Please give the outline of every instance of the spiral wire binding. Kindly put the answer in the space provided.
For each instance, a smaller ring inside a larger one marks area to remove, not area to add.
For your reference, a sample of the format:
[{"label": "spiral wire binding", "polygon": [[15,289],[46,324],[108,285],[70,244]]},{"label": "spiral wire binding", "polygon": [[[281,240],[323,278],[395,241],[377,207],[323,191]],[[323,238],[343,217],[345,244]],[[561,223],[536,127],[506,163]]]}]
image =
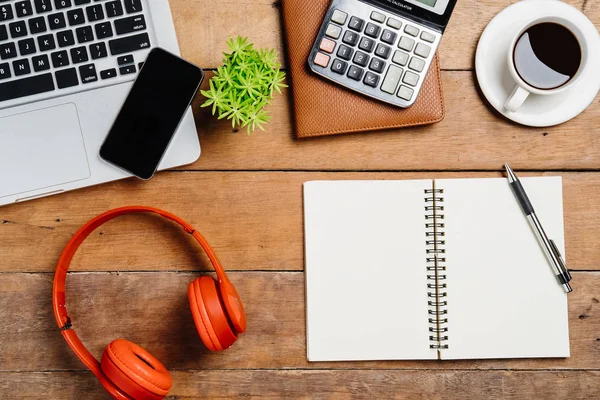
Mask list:
[{"label": "spiral wire binding", "polygon": [[431,290],[428,291],[429,337],[431,349],[448,349],[448,344],[444,343],[448,340],[448,327],[446,326],[448,322],[447,295],[446,273],[445,242],[444,202],[443,189],[436,189],[434,184],[434,189],[425,189],[425,203],[426,251],[427,288]]}]

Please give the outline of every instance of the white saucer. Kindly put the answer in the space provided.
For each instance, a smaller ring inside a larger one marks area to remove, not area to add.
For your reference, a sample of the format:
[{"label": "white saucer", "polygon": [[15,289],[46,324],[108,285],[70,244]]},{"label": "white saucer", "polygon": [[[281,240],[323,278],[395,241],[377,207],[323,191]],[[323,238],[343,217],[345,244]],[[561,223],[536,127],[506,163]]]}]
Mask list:
[{"label": "white saucer", "polygon": [[[559,0],[523,0],[508,7],[495,16],[485,29],[479,40],[476,55],[476,76],[482,92],[489,102],[496,110],[507,118],[523,125],[539,127],[556,125],[572,119],[588,107],[600,90],[600,35],[591,21],[577,9]],[[515,85],[508,68],[507,53],[512,40],[522,26],[531,20],[550,15],[560,15],[569,19],[579,26],[589,42],[589,65],[579,81],[572,87],[558,94],[543,96],[532,94],[516,112],[509,112],[504,109],[504,104]]]}]

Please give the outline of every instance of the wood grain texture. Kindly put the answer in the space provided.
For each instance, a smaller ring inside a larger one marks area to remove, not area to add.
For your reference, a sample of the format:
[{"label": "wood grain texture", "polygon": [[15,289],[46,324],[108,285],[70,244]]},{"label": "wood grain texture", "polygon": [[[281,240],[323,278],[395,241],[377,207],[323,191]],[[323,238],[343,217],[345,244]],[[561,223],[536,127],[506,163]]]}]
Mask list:
[{"label": "wood grain texture", "polygon": [[[266,132],[258,131],[248,136],[245,130],[233,132],[230,122],[211,117],[209,108],[200,108],[204,98],[199,94],[193,105],[203,153],[195,164],[179,168],[183,170],[445,170],[500,170],[507,160],[518,169],[556,170],[573,169],[600,169],[600,98],[579,116],[565,124],[546,128],[530,128],[513,124],[492,110],[478,92],[472,72],[447,71],[442,73],[443,86],[446,108],[446,117],[442,122],[429,126],[299,140],[295,139],[291,121],[292,111],[288,90],[284,91],[284,96],[277,96],[268,109],[273,118],[266,127]],[[203,85],[208,86],[209,73]]]},{"label": "wood grain texture", "polygon": [[[248,318],[248,330],[230,350],[220,353],[209,353],[201,343],[192,321],[186,294],[188,284],[199,275],[195,273],[75,273],[67,278],[67,307],[76,331],[92,353],[99,358],[109,342],[120,337],[131,340],[150,351],[170,369],[178,370],[203,369],[283,369],[296,368],[319,369],[530,369],[600,369],[600,272],[573,272],[573,293],[568,296],[571,358],[558,359],[357,362],[351,363],[307,363],[306,355],[304,276],[303,272],[241,272],[229,273],[243,300]],[[0,371],[58,371],[83,369],[83,365],[71,352],[57,329],[51,306],[52,274],[0,274],[0,308],[3,312],[3,322],[0,326],[0,351]],[[538,334],[543,335],[545,328],[541,325]]]},{"label": "wood grain texture", "polygon": [[[499,173],[341,173],[293,172],[167,172],[159,174],[149,182],[130,180],[111,183],[21,204],[0,208],[0,271],[37,271],[52,272],[63,248],[80,226],[95,216],[112,208],[137,204],[158,207],[179,215],[200,230],[214,247],[226,267],[231,270],[303,270],[303,223],[302,184],[308,180],[347,179],[425,179],[451,177],[502,177]],[[202,251],[191,238],[175,225],[154,216],[124,216],[106,224],[91,235],[74,258],[72,267],[74,271],[187,270],[210,269]],[[597,206],[600,195],[600,173],[548,173],[563,176],[566,243],[566,255],[571,269],[582,270],[600,269],[600,250],[596,242],[600,234],[600,210]]]},{"label": "wood grain texture", "polygon": [[[177,400],[206,398],[217,399],[225,398],[314,399],[484,399],[522,399],[526,398],[566,400],[586,400],[600,397],[600,389],[597,384],[600,377],[599,371],[446,371],[440,372],[424,371],[264,371],[176,371],[171,373],[174,385],[167,400]],[[4,400],[21,399],[39,399],[39,393],[44,393],[44,399],[81,399],[81,393],[86,393],[86,400],[105,400],[109,398],[91,374],[83,372],[65,372],[57,373],[41,372],[37,373],[0,373],[0,394]]]},{"label": "wood grain texture", "polygon": [[[221,53],[227,50],[226,41],[231,36],[239,35],[246,36],[259,47],[268,47],[277,49],[280,54],[280,61],[285,65],[284,48],[284,39],[281,33],[280,0],[215,1],[205,0],[170,0],[178,38],[182,55],[206,69],[213,69],[221,64]],[[474,56],[478,40],[485,27],[495,15],[508,6],[516,2],[515,0],[461,0],[457,4],[440,46],[441,63],[442,69],[455,70],[473,70]],[[600,7],[595,0],[568,0],[567,3],[584,12],[596,26],[600,28]]]}]

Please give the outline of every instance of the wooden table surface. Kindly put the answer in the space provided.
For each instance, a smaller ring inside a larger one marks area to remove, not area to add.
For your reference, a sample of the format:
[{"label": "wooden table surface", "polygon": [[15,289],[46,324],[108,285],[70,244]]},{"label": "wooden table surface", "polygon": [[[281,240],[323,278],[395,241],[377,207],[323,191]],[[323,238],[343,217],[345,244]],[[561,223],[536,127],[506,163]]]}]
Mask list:
[{"label": "wooden table surface", "polygon": [[[324,398],[600,398],[600,97],[576,119],[555,128],[532,129],[512,124],[486,106],[474,81],[473,62],[477,38],[494,15],[515,1],[499,0],[460,0],[440,48],[447,115],[443,122],[427,127],[299,141],[294,139],[291,123],[292,113],[288,91],[275,99],[270,109],[274,117],[266,131],[248,135],[210,117],[198,100],[193,104],[204,155],[192,165],[159,174],[149,182],[125,180],[0,209],[0,398],[103,399],[107,396],[93,376],[72,353],[56,328],[51,307],[51,286],[54,268],[64,245],[84,222],[110,208],[136,204],[149,205],[169,210],[194,224],[214,246],[246,304],[249,328],[231,350],[218,354],[208,353],[196,335],[187,303],[186,289],[189,282],[210,268],[204,255],[180,229],[153,216],[129,216],[110,222],[94,233],[76,254],[68,280],[68,306],[76,328],[85,344],[98,358],[109,341],[123,336],[146,348],[167,366],[174,380],[172,399],[252,396]],[[315,179],[398,179],[501,176],[501,166],[507,161],[523,175],[561,175],[564,179],[566,255],[573,272],[574,293],[568,296],[571,357],[567,359],[329,363],[308,363],[306,357],[302,196],[302,182]],[[257,45],[277,48],[284,63],[280,0],[213,1],[205,0],[170,0],[183,56],[211,71],[219,65],[228,35],[246,34]],[[568,0],[600,27],[600,4],[599,0]]]}]

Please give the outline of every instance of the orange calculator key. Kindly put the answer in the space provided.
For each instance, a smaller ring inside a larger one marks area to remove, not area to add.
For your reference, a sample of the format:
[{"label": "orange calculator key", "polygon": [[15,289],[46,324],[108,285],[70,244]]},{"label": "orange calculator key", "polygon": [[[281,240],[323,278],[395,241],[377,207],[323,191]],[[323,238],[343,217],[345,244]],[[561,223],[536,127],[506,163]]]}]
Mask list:
[{"label": "orange calculator key", "polygon": [[324,51],[328,53],[332,53],[333,52],[335,48],[336,42],[326,38],[323,38],[320,45],[320,50]]},{"label": "orange calculator key", "polygon": [[330,58],[329,56],[319,52],[315,55],[314,62],[315,64],[325,68],[327,67],[329,62]]}]

